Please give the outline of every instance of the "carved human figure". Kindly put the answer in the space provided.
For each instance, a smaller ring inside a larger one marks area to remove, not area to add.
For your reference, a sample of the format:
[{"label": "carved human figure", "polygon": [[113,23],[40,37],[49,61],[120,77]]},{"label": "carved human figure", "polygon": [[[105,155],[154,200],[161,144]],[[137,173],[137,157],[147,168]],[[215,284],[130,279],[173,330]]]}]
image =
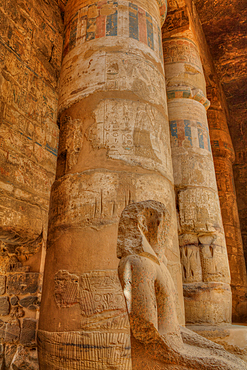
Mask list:
[{"label": "carved human figure", "polygon": [[187,329],[180,327],[177,318],[174,300],[175,288],[170,274],[166,265],[165,250],[170,223],[170,215],[163,204],[155,201],[145,201],[128,205],[122,213],[119,225],[118,236],[117,254],[120,259],[119,268],[119,276],[127,306],[131,330],[132,362],[133,370],[139,370],[146,369],[150,370],[157,369],[183,370],[188,369],[215,369],[242,370],[247,369],[247,364],[235,356],[230,354],[221,346],[209,341]]}]

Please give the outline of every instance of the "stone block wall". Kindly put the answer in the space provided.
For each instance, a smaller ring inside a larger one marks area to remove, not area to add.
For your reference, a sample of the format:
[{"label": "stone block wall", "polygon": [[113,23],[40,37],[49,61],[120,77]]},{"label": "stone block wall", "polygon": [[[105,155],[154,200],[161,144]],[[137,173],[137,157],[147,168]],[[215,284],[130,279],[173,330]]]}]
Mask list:
[{"label": "stone block wall", "polygon": [[36,346],[36,328],[39,312],[49,201],[51,187],[55,176],[58,140],[57,113],[57,94],[63,37],[63,23],[57,2],[50,0],[2,0],[0,4],[0,217],[1,221],[0,232],[0,369],[38,369]]}]

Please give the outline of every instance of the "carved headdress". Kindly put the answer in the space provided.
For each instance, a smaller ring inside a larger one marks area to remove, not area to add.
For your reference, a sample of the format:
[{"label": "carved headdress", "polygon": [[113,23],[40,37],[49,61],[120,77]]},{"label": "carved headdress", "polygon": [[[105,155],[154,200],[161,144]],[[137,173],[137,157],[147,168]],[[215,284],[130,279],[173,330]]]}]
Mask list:
[{"label": "carved headdress", "polygon": [[117,252],[117,257],[120,258],[132,254],[142,254],[146,252],[144,243],[142,242],[145,237],[147,241],[153,247],[151,240],[157,236],[157,230],[154,230],[154,223],[159,229],[161,236],[162,243],[161,248],[165,248],[164,243],[168,234],[171,218],[169,213],[164,204],[153,200],[149,200],[131,204],[125,208],[121,215],[118,231]]}]

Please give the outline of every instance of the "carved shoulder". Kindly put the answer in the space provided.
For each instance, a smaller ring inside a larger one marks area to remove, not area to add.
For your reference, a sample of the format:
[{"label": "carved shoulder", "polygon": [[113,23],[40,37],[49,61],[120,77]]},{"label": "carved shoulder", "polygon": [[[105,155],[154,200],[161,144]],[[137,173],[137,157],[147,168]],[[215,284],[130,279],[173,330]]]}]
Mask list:
[{"label": "carved shoulder", "polygon": [[157,271],[157,265],[151,260],[150,259],[143,256],[137,255],[130,255],[121,259],[119,265],[118,272],[119,270],[119,277],[121,281],[121,282],[129,280],[133,281],[133,278],[141,281],[144,282],[151,279],[153,280],[156,279]]}]

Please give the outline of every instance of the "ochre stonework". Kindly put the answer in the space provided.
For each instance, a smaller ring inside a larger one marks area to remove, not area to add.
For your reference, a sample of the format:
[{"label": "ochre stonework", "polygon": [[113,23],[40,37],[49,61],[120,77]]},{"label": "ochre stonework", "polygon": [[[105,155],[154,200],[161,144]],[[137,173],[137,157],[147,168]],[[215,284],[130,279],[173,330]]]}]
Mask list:
[{"label": "ochre stonework", "polygon": [[[0,8],[0,370],[66,370],[70,369],[127,370],[147,370],[203,368],[242,369],[246,366],[207,339],[212,340],[247,362],[247,327],[231,323],[247,323],[247,201],[246,42],[246,7],[243,1],[231,0],[116,0],[1,0]],[[132,207],[144,207],[134,229],[126,223],[124,245],[128,246],[149,235],[145,248],[125,265],[120,252],[123,275],[117,273],[119,260],[116,255],[121,214],[131,213]],[[158,246],[154,241],[159,232],[155,222],[159,206],[170,217],[162,225],[162,262],[156,254]],[[127,294],[131,289],[127,278],[136,275],[133,297]],[[143,327],[142,314],[145,304],[147,321]],[[142,284],[149,284],[149,296],[143,290]],[[179,324],[196,332],[199,336],[183,328]]]},{"label": "ochre stonework", "polygon": [[58,76],[60,72],[63,37],[63,23],[59,7],[55,2],[33,1],[20,1],[13,0],[0,2],[0,152],[0,308],[0,369],[38,369],[36,334],[41,296],[42,276],[44,262],[50,192],[55,177],[59,131],[57,125]]}]

